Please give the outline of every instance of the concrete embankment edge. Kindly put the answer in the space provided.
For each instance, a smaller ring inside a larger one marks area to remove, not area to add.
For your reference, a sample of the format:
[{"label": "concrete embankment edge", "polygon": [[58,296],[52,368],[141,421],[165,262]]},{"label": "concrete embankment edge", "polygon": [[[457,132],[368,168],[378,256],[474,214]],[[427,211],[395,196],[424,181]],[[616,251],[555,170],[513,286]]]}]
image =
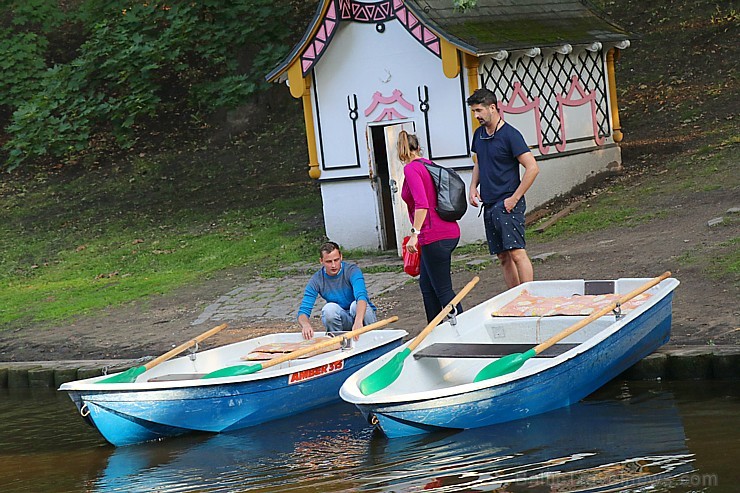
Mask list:
[{"label": "concrete embankment edge", "polygon": [[[631,380],[653,380],[657,379],[672,380],[740,380],[740,346],[703,346],[701,347],[664,347],[645,358],[623,373],[620,378]],[[0,362],[0,388],[41,388],[54,389],[66,382],[97,376],[109,371],[111,373],[142,364],[134,360],[79,360],[70,361]]]}]

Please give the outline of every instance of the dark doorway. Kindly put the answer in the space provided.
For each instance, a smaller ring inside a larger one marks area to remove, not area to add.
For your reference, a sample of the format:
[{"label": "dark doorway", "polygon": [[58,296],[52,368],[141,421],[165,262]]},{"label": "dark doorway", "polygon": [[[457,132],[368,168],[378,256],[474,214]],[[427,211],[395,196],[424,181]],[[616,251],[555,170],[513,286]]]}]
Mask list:
[{"label": "dark doorway", "polygon": [[370,126],[374,154],[373,158],[380,188],[380,201],[382,225],[382,229],[381,233],[385,250],[395,250],[397,241],[395,230],[394,217],[390,185],[390,179],[385,137],[384,126]]}]

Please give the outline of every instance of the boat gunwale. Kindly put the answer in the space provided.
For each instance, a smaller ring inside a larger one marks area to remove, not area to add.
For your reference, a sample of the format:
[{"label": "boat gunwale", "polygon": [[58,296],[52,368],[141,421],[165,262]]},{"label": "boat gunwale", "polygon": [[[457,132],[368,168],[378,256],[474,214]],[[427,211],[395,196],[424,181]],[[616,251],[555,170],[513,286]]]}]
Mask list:
[{"label": "boat gunwale", "polygon": [[[647,291],[654,295],[639,306],[625,314],[621,319],[614,321],[595,334],[573,348],[557,356],[547,359],[546,363],[535,365],[526,365],[514,372],[479,382],[473,382],[417,392],[394,395],[386,395],[382,391],[366,396],[359,391],[358,382],[375,369],[406,347],[411,341],[392,351],[350,376],[340,388],[340,397],[347,402],[359,406],[375,408],[379,411],[386,405],[400,406],[463,395],[514,383],[545,371],[555,368],[589,350],[618,332],[623,327],[659,303],[673,292],[680,283],[676,278],[669,278]],[[649,281],[649,278],[621,278],[616,280],[641,280]],[[523,319],[538,319],[542,317],[516,317]],[[422,350],[427,345],[421,344],[415,352]],[[493,361],[500,358],[480,358]],[[460,359],[452,357],[444,359]]]}]

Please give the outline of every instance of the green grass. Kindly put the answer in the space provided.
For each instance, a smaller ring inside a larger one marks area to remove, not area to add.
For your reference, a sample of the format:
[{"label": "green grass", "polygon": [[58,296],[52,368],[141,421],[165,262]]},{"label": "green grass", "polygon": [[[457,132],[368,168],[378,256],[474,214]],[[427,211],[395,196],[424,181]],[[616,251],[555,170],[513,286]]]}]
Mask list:
[{"label": "green grass", "polygon": [[571,214],[561,219],[541,233],[534,232],[535,224],[527,234],[534,241],[547,241],[560,238],[565,238],[580,234],[618,226],[634,226],[659,216],[661,211],[646,212],[633,205],[626,205],[635,203],[628,200],[626,196],[632,193],[623,187],[618,187],[606,196],[598,198],[581,207]]},{"label": "green grass", "polygon": [[[285,264],[305,259],[308,254],[306,246],[314,239],[304,234],[294,234],[301,225],[284,220],[277,220],[275,214],[263,209],[247,209],[226,214],[200,233],[186,232],[203,225],[192,222],[162,229],[156,224],[132,230],[118,226],[103,235],[85,238],[85,243],[74,248],[76,243],[67,242],[68,248],[50,253],[46,247],[50,239],[27,237],[13,249],[7,247],[0,289],[0,324],[26,319],[34,322],[59,320],[156,294],[165,294],[180,286],[205,278],[219,270],[237,266],[259,266],[260,270],[269,271]],[[285,200],[280,207],[301,206],[302,200]],[[28,252],[36,252],[35,259],[31,261]]]},{"label": "green grass", "polygon": [[664,171],[643,176],[638,181],[612,187],[541,233],[534,232],[536,224],[527,231],[528,238],[538,242],[567,238],[580,234],[615,227],[632,227],[653,219],[673,213],[665,207],[677,194],[695,192],[710,192],[718,190],[737,190],[740,186],[740,175],[737,164],[740,160],[740,150],[733,126],[725,126],[714,130],[713,144],[703,145],[695,150],[677,155],[666,162]]},{"label": "green grass", "polygon": [[727,247],[728,252],[713,257],[710,261],[710,275],[714,275],[716,277],[733,276],[737,279],[740,278],[740,247],[740,238],[734,238],[728,242],[721,244],[722,247]]},{"label": "green grass", "polygon": [[237,143],[220,150],[167,151],[106,167],[66,170],[62,173],[39,172],[21,179],[3,181],[0,190],[0,330],[36,323],[57,322],[156,295],[168,294],[178,288],[207,278],[224,269],[240,267],[250,274],[279,275],[282,266],[315,257],[315,246],[323,237],[320,197],[316,183],[306,176],[303,136],[280,127],[275,132],[249,136],[249,143]]},{"label": "green grass", "polygon": [[710,277],[717,280],[729,280],[740,286],[740,247],[740,238],[736,237],[732,239],[709,248],[703,247],[699,247],[685,253],[677,259],[680,264],[684,266],[692,266],[700,268]]}]

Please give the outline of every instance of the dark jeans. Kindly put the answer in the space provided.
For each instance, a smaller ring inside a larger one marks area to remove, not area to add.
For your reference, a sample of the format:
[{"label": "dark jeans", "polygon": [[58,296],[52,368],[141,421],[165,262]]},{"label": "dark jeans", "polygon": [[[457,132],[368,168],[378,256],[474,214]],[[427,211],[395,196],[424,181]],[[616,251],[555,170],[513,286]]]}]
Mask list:
[{"label": "dark jeans", "polygon": [[[455,296],[452,286],[451,273],[451,254],[458,244],[459,238],[441,240],[421,246],[421,265],[419,282],[428,323],[434,319]],[[462,312],[462,305],[458,304],[456,308],[458,313]]]}]

